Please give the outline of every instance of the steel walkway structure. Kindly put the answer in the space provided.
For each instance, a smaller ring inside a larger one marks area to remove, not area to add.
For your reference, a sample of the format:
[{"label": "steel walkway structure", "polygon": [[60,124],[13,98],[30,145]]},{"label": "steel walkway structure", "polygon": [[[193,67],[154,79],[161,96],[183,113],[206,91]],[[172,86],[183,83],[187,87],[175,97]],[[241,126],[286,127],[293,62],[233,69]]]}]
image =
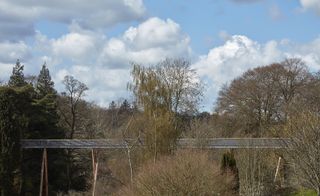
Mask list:
[{"label": "steel walkway structure", "polygon": [[[98,171],[98,160],[96,154],[96,149],[126,149],[129,151],[133,144],[143,147],[144,146],[144,142],[140,140],[126,139],[127,140],[119,139],[22,139],[20,142],[22,149],[43,149],[43,154],[42,158],[41,171],[40,188],[39,195],[44,195],[48,196],[48,170],[47,149],[91,149],[93,176],[93,182],[92,195],[95,196],[95,188]],[[242,149],[246,148],[251,149],[276,149],[285,148],[289,144],[290,140],[286,138],[216,138],[204,139],[182,138],[177,141],[177,148],[195,148],[218,149]],[[275,177],[276,178],[281,158],[280,156],[279,159]]]},{"label": "steel walkway structure", "polygon": [[[177,146],[180,148],[198,148],[217,149],[221,149],[254,148],[262,148],[277,149],[286,147],[289,141],[289,138],[220,138],[202,139],[182,138],[177,141]],[[122,149],[127,148],[127,144],[134,141],[133,139],[125,141],[121,139],[22,139],[21,144],[22,148],[27,149],[35,149],[39,148],[44,149],[54,148],[59,149],[59,148],[68,149]],[[144,146],[143,141],[139,141],[136,145]]]}]

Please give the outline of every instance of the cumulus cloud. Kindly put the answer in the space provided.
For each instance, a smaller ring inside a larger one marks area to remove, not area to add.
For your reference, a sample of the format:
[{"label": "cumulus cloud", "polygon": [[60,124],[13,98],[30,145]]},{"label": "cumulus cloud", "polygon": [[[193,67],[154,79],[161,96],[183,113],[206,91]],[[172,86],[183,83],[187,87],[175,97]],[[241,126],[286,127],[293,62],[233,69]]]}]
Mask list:
[{"label": "cumulus cloud", "polygon": [[22,61],[26,61],[30,59],[31,57],[31,48],[28,47],[25,42],[21,41],[19,42],[15,42],[3,41],[5,42],[0,42],[0,62],[3,63],[12,63],[16,61],[17,59],[21,59]]},{"label": "cumulus cloud", "polygon": [[7,81],[12,72],[12,68],[15,63],[17,59],[19,59],[23,62],[27,62],[31,60],[32,58],[32,50],[26,43],[22,41],[18,42],[13,42],[5,41],[0,43],[0,81]]},{"label": "cumulus cloud", "polygon": [[46,57],[42,58],[48,60],[56,64],[60,64],[65,60],[71,61],[74,64],[92,64],[116,69],[121,68],[125,69],[130,66],[130,62],[134,62],[146,64],[150,64],[155,63],[167,57],[189,57],[192,52],[190,46],[190,38],[181,30],[180,26],[171,19],[163,20],[159,18],[150,18],[137,26],[128,28],[121,36],[108,38],[102,34],[97,32],[82,29],[78,26],[70,28],[70,32],[60,37],[53,39],[49,39],[44,35],[38,32],[36,36],[36,48],[39,53],[44,53]]},{"label": "cumulus cloud", "polygon": [[141,19],[145,13],[145,8],[142,0],[92,0],[89,5],[87,0],[72,1],[58,0],[53,1],[31,0],[26,0],[22,1],[18,0],[2,0],[0,3],[0,26],[2,27],[1,31],[0,38],[9,38],[13,39],[24,36],[33,35],[35,32],[34,27],[34,23],[39,20],[46,20],[58,22],[66,24],[77,23],[83,28],[89,29],[106,28],[122,22],[126,22]]},{"label": "cumulus cloud", "polygon": [[303,59],[306,63],[312,70],[313,71],[319,71],[320,69],[320,35],[319,37],[308,43],[300,44],[290,43],[289,41],[288,45],[290,48],[291,49],[285,52],[288,57],[295,57]]},{"label": "cumulus cloud", "polygon": [[[38,34],[37,37],[39,47],[38,51],[44,51],[45,55],[41,57],[42,62],[45,60],[50,67],[55,82],[59,91],[63,91],[62,81],[65,75],[73,75],[81,81],[87,84],[90,89],[87,94],[87,99],[95,102],[106,107],[111,100],[116,100],[120,97],[128,97],[126,86],[130,79],[130,61],[134,61],[146,65],[155,63],[168,56],[175,57],[187,56],[191,54],[190,39],[175,22],[169,19],[163,20],[156,18],[151,18],[135,27],[130,27],[122,34],[116,37],[106,38],[100,34],[75,28],[71,28],[71,32],[56,39],[47,39],[44,35]],[[279,41],[271,40],[265,43],[260,43],[249,38],[243,35],[230,35],[224,31],[225,42],[221,45],[212,48],[207,54],[199,56],[198,60],[194,62],[193,66],[207,85],[206,95],[204,101],[205,109],[209,110],[216,97],[222,85],[230,81],[243,73],[248,69],[269,64],[275,62],[281,61],[288,57],[295,57],[302,58],[312,70],[316,70],[320,69],[320,37],[308,43],[302,44],[297,44],[292,41],[285,39]],[[87,44],[91,42],[95,44]]]},{"label": "cumulus cloud", "polygon": [[200,56],[198,61],[193,64],[193,66],[207,84],[208,90],[204,101],[207,106],[213,103],[216,98],[219,91],[223,84],[230,82],[235,78],[239,76],[250,68],[271,64],[270,63],[282,61],[286,58],[295,57],[300,58],[305,61],[310,68],[314,70],[320,70],[320,37],[307,44],[294,44],[287,40],[277,41],[272,40],[265,43],[259,43],[243,35],[234,35],[222,45],[211,49],[206,55]]},{"label": "cumulus cloud", "polygon": [[170,19],[163,20],[159,18],[150,18],[138,25],[129,28],[118,36],[109,38],[97,32],[82,29],[79,25],[71,25],[70,32],[60,37],[53,39],[49,39],[44,35],[38,32],[36,36],[36,50],[42,54],[41,60],[47,62],[53,74],[53,78],[60,92],[64,89],[61,83],[65,75],[72,75],[88,85],[89,89],[87,98],[103,105],[107,105],[111,100],[123,96],[128,96],[126,86],[130,79],[130,71],[131,67],[130,62],[136,62],[145,65],[156,63],[167,57],[190,57],[192,52],[190,46],[190,40],[189,36],[185,34],[177,23]]},{"label": "cumulus cloud", "polygon": [[86,99],[102,106],[107,106],[111,101],[116,100],[123,97],[128,97],[129,93],[126,88],[127,84],[130,79],[130,73],[128,69],[110,69],[106,67],[98,66],[86,65],[82,65],[74,65],[68,68],[58,70],[58,72],[53,75],[53,80],[56,81],[56,86],[60,92],[64,91],[64,87],[61,82],[66,75],[71,75],[82,82],[86,84],[89,88],[86,94]]},{"label": "cumulus cloud", "polygon": [[136,27],[130,27],[121,37],[110,39],[105,45],[99,58],[100,64],[110,67],[120,68],[121,67],[128,67],[130,62],[134,62],[146,64],[150,64],[155,63],[167,57],[188,57],[191,55],[190,40],[189,36],[183,33],[179,25],[170,19],[164,20],[155,17],[147,20]]},{"label": "cumulus cloud", "polygon": [[13,64],[7,63],[1,63],[0,61],[0,84],[6,82],[11,74],[12,70]]},{"label": "cumulus cloud", "polygon": [[311,10],[315,12],[316,14],[320,16],[320,1],[318,0],[300,0],[300,4],[301,4],[304,10]]},{"label": "cumulus cloud", "polygon": [[95,61],[103,45],[107,38],[102,34],[97,32],[78,29],[71,28],[69,33],[57,38],[48,39],[46,35],[44,35],[40,32],[37,32],[37,35],[35,37],[35,45],[34,49],[38,52],[44,55],[42,58],[44,61],[48,61],[54,64],[60,64],[66,60],[72,64],[83,63],[91,63]]}]

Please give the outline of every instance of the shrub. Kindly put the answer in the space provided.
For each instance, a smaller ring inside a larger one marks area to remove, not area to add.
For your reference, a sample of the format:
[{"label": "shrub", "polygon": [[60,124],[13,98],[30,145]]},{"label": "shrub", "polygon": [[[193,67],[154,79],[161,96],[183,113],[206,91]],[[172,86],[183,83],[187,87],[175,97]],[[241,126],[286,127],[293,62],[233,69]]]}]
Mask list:
[{"label": "shrub", "polygon": [[222,174],[217,163],[210,161],[207,154],[199,151],[179,151],[173,156],[168,156],[162,157],[156,163],[150,162],[143,166],[137,175],[132,185],[126,187],[119,191],[118,195],[144,196],[155,195],[153,196],[168,195],[182,196],[191,195],[195,195],[199,196],[204,195],[235,195],[232,193],[233,181],[233,176],[225,174]]}]

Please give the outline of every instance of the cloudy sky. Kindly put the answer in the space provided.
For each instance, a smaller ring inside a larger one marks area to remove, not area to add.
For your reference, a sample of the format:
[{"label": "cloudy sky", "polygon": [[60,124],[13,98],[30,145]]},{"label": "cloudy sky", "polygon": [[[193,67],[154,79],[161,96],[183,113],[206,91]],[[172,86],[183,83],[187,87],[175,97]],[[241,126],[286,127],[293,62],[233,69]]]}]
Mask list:
[{"label": "cloudy sky", "polygon": [[25,65],[25,75],[31,75],[38,74],[41,65],[46,62],[50,70],[57,89],[63,91],[62,81],[65,75],[72,75],[89,86],[86,99],[106,107],[112,99],[131,98],[126,89],[127,82],[130,81],[130,62],[134,62],[151,65],[167,57],[181,57],[189,59],[201,78],[206,83],[206,91],[201,110],[211,110],[221,85],[228,82],[248,69],[282,60],[287,57],[298,57],[303,59],[314,72],[320,69],[320,0],[168,0],[157,1],[153,0],[51,0],[0,0],[0,81],[6,81],[10,75],[17,58]]}]

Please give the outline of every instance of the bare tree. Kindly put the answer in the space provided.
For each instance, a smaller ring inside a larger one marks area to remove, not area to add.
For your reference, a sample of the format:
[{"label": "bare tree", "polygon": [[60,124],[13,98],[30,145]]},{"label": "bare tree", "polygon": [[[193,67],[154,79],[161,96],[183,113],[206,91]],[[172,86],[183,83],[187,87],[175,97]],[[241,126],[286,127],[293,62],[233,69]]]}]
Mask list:
[{"label": "bare tree", "polygon": [[310,74],[306,68],[305,64],[300,59],[288,59],[280,63],[276,63],[266,66],[256,68],[248,71],[238,78],[232,81],[229,86],[224,86],[222,90],[220,91],[216,110],[220,114],[237,120],[238,126],[241,131],[254,136],[259,136],[268,135],[268,131],[272,125],[286,122],[287,116],[287,109],[294,98],[299,94],[301,94],[302,90],[306,85],[308,83]]},{"label": "bare tree", "polygon": [[[79,81],[72,76],[71,76],[66,75],[63,81],[63,83],[66,91],[61,94],[63,95],[59,98],[58,105],[58,109],[60,116],[61,116],[64,123],[64,127],[67,128],[67,129],[69,133],[67,134],[66,135],[68,139],[73,139],[76,129],[81,125],[79,125],[77,120],[79,119],[79,104],[81,103],[81,99],[84,95],[85,91],[88,90],[87,86],[83,83]],[[67,160],[66,171],[68,179],[68,188],[70,189],[72,185],[72,171],[71,173],[73,152],[70,148],[68,151],[67,149]]]},{"label": "bare tree", "polygon": [[129,129],[131,124],[134,123],[135,119],[135,117],[133,113],[132,115],[126,126],[124,130],[122,130],[122,140],[125,144],[128,161],[130,172],[130,182],[133,183],[133,174],[132,155],[132,151],[138,146],[142,144],[141,137],[140,135],[141,131],[139,130],[134,130],[132,131],[137,133],[130,133],[130,131]]},{"label": "bare tree", "polygon": [[239,170],[240,191],[240,195],[253,196],[272,195],[272,192],[276,190],[273,181],[274,169],[274,165],[276,165],[277,161],[276,157],[273,157],[273,153],[266,150],[260,149],[240,149],[235,153],[237,162],[237,166]]},{"label": "bare tree", "polygon": [[75,129],[76,131],[78,112],[78,107],[80,103],[81,99],[84,95],[85,91],[87,91],[88,87],[83,83],[79,81],[72,76],[66,75],[63,81],[63,83],[66,91],[62,94],[66,101],[65,105],[60,104],[60,113],[63,118],[64,122],[65,122],[69,129],[69,134],[66,136],[70,139],[74,138]]},{"label": "bare tree", "polygon": [[320,196],[320,120],[319,113],[316,113],[308,111],[303,111],[299,110],[301,111],[296,111],[296,115],[291,115],[285,128],[286,134],[290,139],[287,143],[286,153],[289,162],[292,167],[296,175],[298,180],[302,185],[315,190],[318,196]]}]

